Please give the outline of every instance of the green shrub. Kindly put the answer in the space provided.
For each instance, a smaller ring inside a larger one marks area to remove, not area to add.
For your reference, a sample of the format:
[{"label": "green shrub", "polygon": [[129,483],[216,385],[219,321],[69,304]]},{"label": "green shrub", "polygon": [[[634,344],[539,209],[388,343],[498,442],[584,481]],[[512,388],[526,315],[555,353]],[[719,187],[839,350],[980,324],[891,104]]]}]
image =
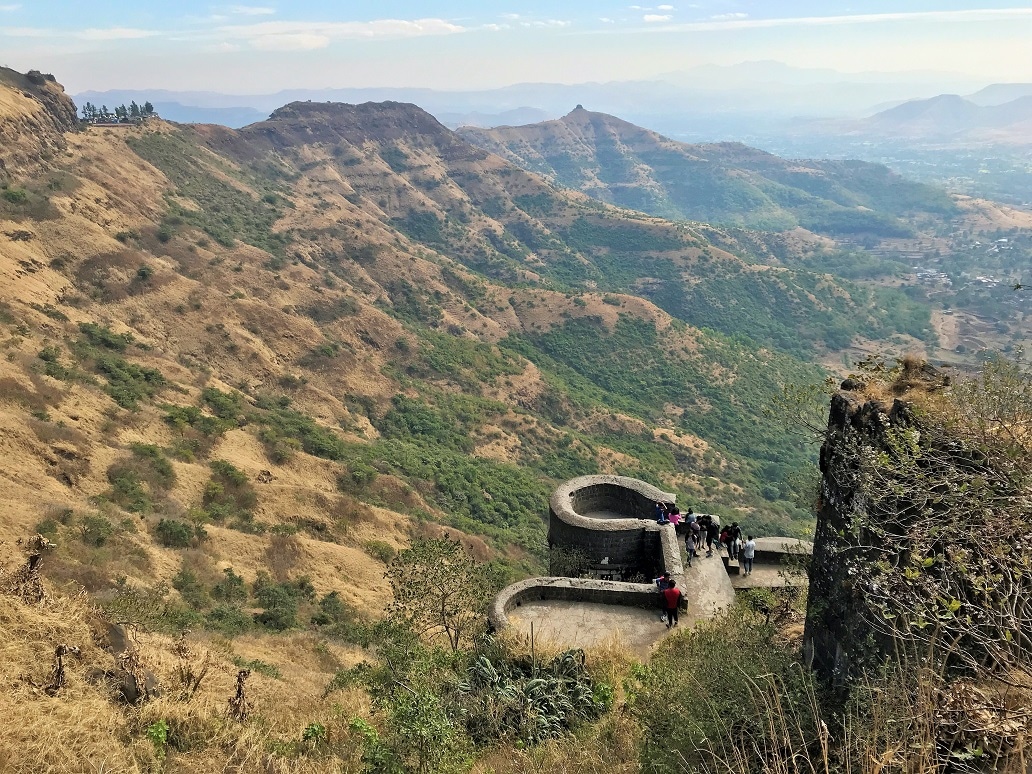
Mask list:
[{"label": "green shrub", "polygon": [[300,602],[314,598],[314,590],[306,578],[282,583],[274,583],[267,573],[260,572],[251,589],[256,601],[263,609],[254,615],[254,621],[263,627],[278,631],[296,627]]},{"label": "green shrub", "polygon": [[92,514],[84,517],[79,521],[78,526],[83,542],[94,547],[102,547],[115,532],[115,526],[106,518],[98,514]]},{"label": "green shrub", "polygon": [[235,573],[232,567],[223,569],[225,578],[214,585],[211,591],[211,596],[218,601],[229,603],[244,603],[248,598],[248,591],[243,577]]},{"label": "green shrub", "polygon": [[172,581],[172,585],[189,605],[195,609],[206,608],[210,601],[208,592],[203,583],[198,580],[196,574],[183,565]]},{"label": "green shrub", "polygon": [[3,191],[2,195],[5,200],[11,203],[17,204],[21,204],[28,201],[28,193],[26,190],[18,188],[8,188]]},{"label": "green shrub", "polygon": [[119,406],[131,410],[137,410],[139,401],[151,398],[167,384],[162,374],[156,369],[138,366],[119,357],[105,355],[96,358],[96,369],[107,378],[108,384],[105,390]]},{"label": "green shrub", "polygon": [[385,564],[389,564],[394,558],[397,553],[393,546],[383,541],[377,540],[369,540],[363,543],[363,548],[366,553],[373,558]]},{"label": "green shrub", "polygon": [[225,393],[213,388],[206,388],[202,393],[201,397],[204,402],[211,410],[213,414],[221,419],[236,421],[242,419],[246,405],[244,398],[240,393]]},{"label": "green shrub", "polygon": [[240,527],[252,521],[254,511],[257,505],[257,493],[245,474],[230,463],[223,460],[213,460],[210,464],[212,474],[205,487],[202,500],[203,506],[212,520],[219,522],[229,519],[235,519],[235,526]]},{"label": "green shrub", "polygon": [[[791,647],[774,638],[774,627],[741,603],[721,617],[686,630],[662,643],[647,666],[637,670],[631,709],[646,737],[642,750],[642,769],[652,771],[711,770],[707,766],[735,749],[758,751],[745,767],[734,771],[770,771],[756,742],[765,740],[773,718],[791,722],[778,726],[782,748],[804,753],[820,738],[811,698],[815,698],[814,676],[802,667]],[[706,657],[704,668],[683,654],[720,654],[717,659]],[[819,760],[819,750],[812,749],[812,760]]]},{"label": "green shrub", "polygon": [[118,461],[109,467],[107,475],[111,488],[106,495],[111,501],[134,513],[143,513],[152,510],[154,499],[164,494],[175,485],[176,477],[173,467],[159,447],[147,444],[133,444],[132,449],[132,457]]},{"label": "green shrub", "polygon": [[136,470],[115,464],[108,470],[108,480],[111,485],[108,495],[112,502],[131,512],[138,513],[143,513],[152,509],[152,503],[149,493],[145,488],[139,474]]},{"label": "green shrub", "polygon": [[184,548],[189,547],[197,535],[195,528],[189,523],[173,519],[163,519],[155,526],[155,534],[162,546],[173,548]]},{"label": "green shrub", "polygon": [[253,617],[239,608],[229,604],[218,604],[204,615],[204,624],[206,628],[220,633],[228,637],[232,637],[246,632],[253,627]]},{"label": "green shrub", "polygon": [[346,452],[346,446],[342,439],[333,432],[315,422],[311,417],[288,408],[284,404],[272,402],[267,398],[259,403],[260,408],[267,408],[267,412],[256,420],[267,425],[260,437],[269,452],[271,460],[275,455],[290,454],[293,449],[293,444],[279,444],[279,451],[275,450],[277,445],[282,439],[294,439],[305,452],[321,458],[333,460],[343,460]]},{"label": "green shrub", "polygon": [[37,533],[52,538],[57,535],[60,529],[60,524],[54,519],[47,518],[47,519],[42,520],[35,525],[34,530]]},{"label": "green shrub", "polygon": [[116,334],[106,326],[86,322],[79,325],[79,330],[90,345],[119,352],[123,352],[134,342],[134,338],[130,333]]}]

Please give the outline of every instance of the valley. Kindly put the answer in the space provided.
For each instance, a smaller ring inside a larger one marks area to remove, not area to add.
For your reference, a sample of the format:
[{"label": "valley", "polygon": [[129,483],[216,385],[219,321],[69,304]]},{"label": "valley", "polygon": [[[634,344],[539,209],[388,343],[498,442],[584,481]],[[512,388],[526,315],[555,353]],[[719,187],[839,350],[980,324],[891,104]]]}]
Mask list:
[{"label": "valley", "polygon": [[[294,728],[304,720],[377,749],[356,719],[396,686],[382,664],[364,673],[362,690],[342,678],[375,647],[422,675],[442,668],[386,615],[399,597],[397,558],[422,541],[455,541],[477,566],[476,589],[485,595],[514,580],[545,573],[550,550],[545,519],[549,494],[564,479],[601,472],[639,478],[678,494],[678,502],[743,524],[760,535],[810,536],[818,449],[805,428],[825,424],[828,395],[862,360],[916,353],[971,371],[994,350],[1017,355],[1029,342],[1029,295],[1021,288],[1032,252],[1032,217],[1006,205],[950,194],[872,163],[788,160],[738,144],[684,145],[610,116],[577,109],[559,121],[514,128],[452,131],[415,104],[293,102],[240,129],[148,118],[134,125],[85,126],[53,77],[0,70],[0,424],[3,565],[12,567],[30,535],[51,540],[43,577],[56,608],[1,606],[17,637],[18,664],[32,663],[37,631],[84,643],[96,615],[136,629],[141,643],[169,668],[187,629],[218,665],[208,687],[230,692],[237,669],[253,669],[258,700],[274,707],[285,680],[296,687],[251,748],[186,699],[144,705],[139,717],[118,714],[92,685],[74,686],[128,742],[125,750],[101,751],[91,730],[89,755],[162,764],[168,747],[143,743],[154,724],[172,719],[183,765],[257,765],[256,760],[299,761],[319,746]],[[0,709],[30,717],[22,743],[41,756],[58,754],[37,689],[21,684]],[[83,645],[91,664],[104,659],[97,647]],[[13,753],[0,744],[0,769]]]}]

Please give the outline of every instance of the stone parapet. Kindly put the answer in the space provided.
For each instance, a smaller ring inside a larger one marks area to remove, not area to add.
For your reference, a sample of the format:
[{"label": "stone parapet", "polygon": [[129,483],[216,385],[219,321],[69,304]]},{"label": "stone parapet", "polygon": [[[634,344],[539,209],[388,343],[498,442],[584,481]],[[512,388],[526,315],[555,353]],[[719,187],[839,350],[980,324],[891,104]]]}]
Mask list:
[{"label": "stone parapet", "polygon": [[766,537],[755,539],[756,547],[754,562],[758,564],[780,564],[783,558],[787,556],[810,556],[813,552],[813,543],[805,540],[783,537]]},{"label": "stone parapet", "polygon": [[546,576],[532,578],[509,585],[496,596],[489,611],[490,622],[496,630],[501,630],[508,626],[508,612],[526,601],[551,600],[589,602],[646,608],[657,608],[659,599],[657,589],[653,583],[640,584],[611,581]]}]

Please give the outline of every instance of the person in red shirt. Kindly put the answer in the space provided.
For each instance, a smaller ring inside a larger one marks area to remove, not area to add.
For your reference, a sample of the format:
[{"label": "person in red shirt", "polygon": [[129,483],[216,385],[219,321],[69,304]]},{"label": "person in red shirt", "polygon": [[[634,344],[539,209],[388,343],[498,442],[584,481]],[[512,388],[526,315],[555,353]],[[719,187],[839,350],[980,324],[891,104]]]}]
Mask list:
[{"label": "person in red shirt", "polygon": [[677,587],[675,582],[671,580],[668,588],[661,591],[667,616],[667,628],[678,624],[678,609],[682,595],[682,592]]}]

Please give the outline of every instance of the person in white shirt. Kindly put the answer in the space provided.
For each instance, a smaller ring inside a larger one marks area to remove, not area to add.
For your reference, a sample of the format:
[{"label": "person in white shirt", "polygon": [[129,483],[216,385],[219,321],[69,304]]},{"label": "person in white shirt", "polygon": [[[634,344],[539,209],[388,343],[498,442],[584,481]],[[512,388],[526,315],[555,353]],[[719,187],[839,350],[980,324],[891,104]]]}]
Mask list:
[{"label": "person in white shirt", "polygon": [[742,553],[743,557],[742,567],[746,576],[752,573],[753,566],[753,561],[755,556],[756,544],[753,536],[749,535],[743,547]]}]

